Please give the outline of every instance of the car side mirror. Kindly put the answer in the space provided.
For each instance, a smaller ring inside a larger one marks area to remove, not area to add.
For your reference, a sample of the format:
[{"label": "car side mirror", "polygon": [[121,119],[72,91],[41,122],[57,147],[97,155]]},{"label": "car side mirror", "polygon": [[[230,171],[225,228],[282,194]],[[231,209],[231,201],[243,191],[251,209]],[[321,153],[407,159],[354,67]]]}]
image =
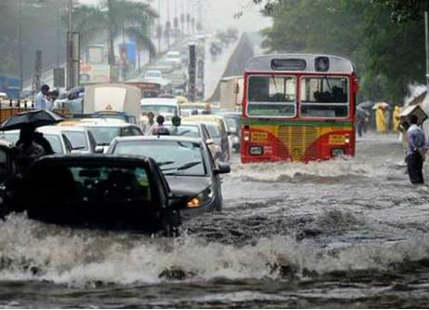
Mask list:
[{"label": "car side mirror", "polygon": [[213,172],[216,174],[223,174],[230,173],[231,169],[229,164],[224,162],[217,161],[216,164],[217,164],[217,168],[215,168]]},{"label": "car side mirror", "polygon": [[103,146],[96,146],[94,150],[94,152],[99,154],[104,153],[104,149]]}]

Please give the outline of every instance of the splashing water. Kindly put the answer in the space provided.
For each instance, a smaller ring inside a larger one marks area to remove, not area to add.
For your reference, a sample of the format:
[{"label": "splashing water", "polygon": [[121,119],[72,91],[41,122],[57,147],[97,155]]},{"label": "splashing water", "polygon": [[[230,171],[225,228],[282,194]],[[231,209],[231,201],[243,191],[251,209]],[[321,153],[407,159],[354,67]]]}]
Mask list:
[{"label": "splashing water", "polygon": [[177,269],[189,280],[210,280],[218,278],[235,279],[245,279],[282,278],[285,267],[299,276],[309,272],[321,274],[337,271],[347,271],[373,269],[384,270],[395,264],[400,264],[411,259],[415,261],[429,258],[429,234],[423,234],[411,240],[389,243],[384,242],[358,245],[346,244],[339,247],[334,245],[321,248],[311,241],[298,242],[293,236],[274,236],[270,238],[260,238],[256,243],[243,246],[227,245],[215,242],[211,242],[187,235],[177,239],[157,239],[126,234],[113,234],[97,231],[75,231],[65,228],[40,223],[28,219],[23,215],[11,215],[0,227],[1,242],[0,240],[1,256],[0,277],[4,280],[46,280],[58,283],[80,286],[95,282],[124,284],[139,283],[157,283],[167,280],[161,276],[166,270]]}]

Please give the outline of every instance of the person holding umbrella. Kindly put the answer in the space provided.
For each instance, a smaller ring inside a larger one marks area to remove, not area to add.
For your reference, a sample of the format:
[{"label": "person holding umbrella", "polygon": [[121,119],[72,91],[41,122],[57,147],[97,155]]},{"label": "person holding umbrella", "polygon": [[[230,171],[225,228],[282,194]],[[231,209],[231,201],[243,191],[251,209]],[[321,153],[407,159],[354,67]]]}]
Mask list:
[{"label": "person holding umbrella", "polygon": [[20,136],[18,141],[16,145],[16,152],[15,156],[16,160],[18,173],[23,173],[33,161],[39,158],[44,155],[47,155],[46,151],[40,144],[35,141],[35,127],[23,127],[20,131]]},{"label": "person holding umbrella", "polygon": [[16,160],[18,168],[18,173],[22,174],[33,161],[45,155],[52,154],[52,148],[47,146],[50,143],[47,140],[36,133],[36,128],[41,126],[52,125],[65,119],[54,112],[42,109],[43,110],[38,110],[21,113],[12,116],[2,123],[0,127],[1,131],[20,129],[20,136],[16,146]]}]

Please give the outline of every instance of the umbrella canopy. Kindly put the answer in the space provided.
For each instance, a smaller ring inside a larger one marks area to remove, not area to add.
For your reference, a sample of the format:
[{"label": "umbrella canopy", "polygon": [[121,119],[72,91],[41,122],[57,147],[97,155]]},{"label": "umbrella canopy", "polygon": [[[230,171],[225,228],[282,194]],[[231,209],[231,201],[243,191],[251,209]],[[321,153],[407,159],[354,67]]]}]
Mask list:
[{"label": "umbrella canopy", "polygon": [[64,120],[64,118],[57,114],[48,110],[41,109],[43,110],[38,110],[20,113],[13,116],[4,121],[0,127],[0,130],[4,131],[24,128],[25,127],[30,127],[34,128],[47,125],[51,125],[59,122]]},{"label": "umbrella canopy", "polygon": [[385,102],[378,102],[380,103],[376,103],[372,108],[374,110],[378,109],[379,107],[383,109],[389,109],[390,106]]},{"label": "umbrella canopy", "polygon": [[376,102],[370,101],[366,101],[359,103],[357,106],[364,109],[371,109],[375,103]]}]

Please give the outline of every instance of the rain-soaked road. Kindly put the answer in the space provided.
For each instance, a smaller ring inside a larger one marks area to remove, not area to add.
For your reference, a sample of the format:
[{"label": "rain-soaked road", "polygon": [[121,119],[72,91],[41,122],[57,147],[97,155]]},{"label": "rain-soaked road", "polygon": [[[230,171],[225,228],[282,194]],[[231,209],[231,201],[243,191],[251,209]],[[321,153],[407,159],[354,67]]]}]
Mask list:
[{"label": "rain-soaked road", "polygon": [[109,307],[372,307],[406,307],[427,308],[429,304],[429,191],[427,187],[414,187],[409,184],[403,168],[398,165],[402,158],[401,147],[394,136],[370,136],[358,141],[358,156],[354,159],[315,163],[241,165],[236,157],[231,175],[224,178],[225,210],[221,213],[216,213],[193,219],[185,224],[183,236],[175,240],[144,237],[136,235],[67,229],[31,221],[22,216],[14,216],[0,224],[0,307]]}]

